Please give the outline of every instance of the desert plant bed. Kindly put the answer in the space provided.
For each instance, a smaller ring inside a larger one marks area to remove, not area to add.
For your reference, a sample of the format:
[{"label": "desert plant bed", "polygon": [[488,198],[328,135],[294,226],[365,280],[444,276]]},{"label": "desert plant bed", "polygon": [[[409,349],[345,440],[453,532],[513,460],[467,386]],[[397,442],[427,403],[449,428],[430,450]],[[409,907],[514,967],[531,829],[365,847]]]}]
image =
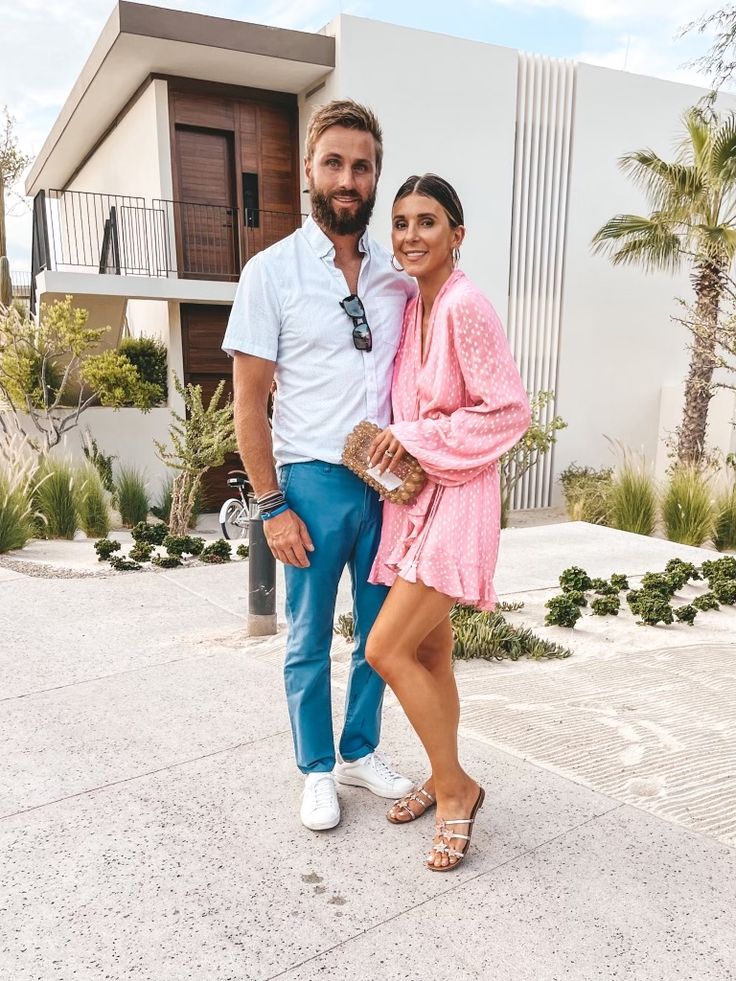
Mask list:
[{"label": "desert plant bed", "polygon": [[[507,660],[516,661],[523,657],[536,660],[549,659],[563,659],[571,656],[572,651],[557,643],[541,638],[528,629],[514,626],[507,621],[503,614],[523,609],[523,602],[502,603],[493,611],[481,611],[469,606],[458,604],[452,608],[450,615],[454,638],[453,660],[481,659],[498,661]],[[352,642],[354,635],[354,621],[351,613],[339,615],[334,628],[335,633]]]},{"label": "desert plant bed", "polygon": [[[163,523],[149,523],[141,521],[132,528],[133,543],[128,550],[127,554],[123,554],[120,542],[106,538],[96,540],[94,547],[100,562],[108,562],[112,569],[123,572],[139,571],[146,566],[164,569],[198,566],[204,564],[223,564],[232,561],[232,546],[224,538],[208,543],[201,537],[186,535],[170,535],[168,526]],[[248,559],[248,545],[239,545],[235,553],[239,559]]]},{"label": "desert plant bed", "polygon": [[[574,566],[564,570],[558,579],[562,592],[546,601],[545,625],[573,628],[584,615],[583,608],[590,606],[590,616],[618,616],[622,608],[620,593],[625,593],[625,602],[640,626],[670,625],[676,621],[693,626],[699,614],[709,610],[717,610],[723,605],[736,606],[736,556],[723,556],[717,559],[704,561],[700,567],[676,557],[667,562],[663,572],[648,572],[643,575],[637,588],[629,588],[628,578],[622,574],[613,574],[609,579],[591,578],[584,569]],[[684,587],[695,583],[702,585],[703,591],[689,602],[679,602],[677,594]]]}]

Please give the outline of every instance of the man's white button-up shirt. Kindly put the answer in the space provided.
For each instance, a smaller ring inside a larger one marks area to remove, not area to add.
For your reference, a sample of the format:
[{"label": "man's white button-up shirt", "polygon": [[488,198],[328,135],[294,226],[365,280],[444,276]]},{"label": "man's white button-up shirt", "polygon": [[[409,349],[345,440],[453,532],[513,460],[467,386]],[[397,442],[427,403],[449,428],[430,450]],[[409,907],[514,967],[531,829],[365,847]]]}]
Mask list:
[{"label": "man's white button-up shirt", "polygon": [[277,465],[312,460],[339,463],[347,434],[364,418],[384,427],[392,420],[390,395],[393,363],[400,339],[404,307],[415,288],[412,279],[392,268],[388,252],[364,234],[359,243],[362,258],[357,292],[363,303],[373,342],[371,352],[357,351],[352,340],[353,323],[339,304],[350,292],[342,271],[334,265],[334,244],[310,216],[300,230],[251,258],[243,269],[222,346],[227,353],[241,352],[274,361],[277,386],[273,419],[273,451]]}]

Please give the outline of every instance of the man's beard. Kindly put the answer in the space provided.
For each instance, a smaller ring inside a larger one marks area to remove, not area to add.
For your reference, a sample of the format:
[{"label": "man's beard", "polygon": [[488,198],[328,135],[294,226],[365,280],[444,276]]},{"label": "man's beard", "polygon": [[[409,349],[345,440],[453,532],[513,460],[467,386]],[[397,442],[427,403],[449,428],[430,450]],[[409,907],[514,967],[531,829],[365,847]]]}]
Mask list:
[{"label": "man's beard", "polygon": [[331,196],[326,195],[319,191],[311,184],[309,189],[313,216],[316,222],[325,230],[337,235],[349,235],[363,233],[367,228],[374,208],[376,197],[375,189],[367,199],[361,201],[357,195],[356,200],[360,201],[357,211],[352,212],[345,208],[333,207]]}]

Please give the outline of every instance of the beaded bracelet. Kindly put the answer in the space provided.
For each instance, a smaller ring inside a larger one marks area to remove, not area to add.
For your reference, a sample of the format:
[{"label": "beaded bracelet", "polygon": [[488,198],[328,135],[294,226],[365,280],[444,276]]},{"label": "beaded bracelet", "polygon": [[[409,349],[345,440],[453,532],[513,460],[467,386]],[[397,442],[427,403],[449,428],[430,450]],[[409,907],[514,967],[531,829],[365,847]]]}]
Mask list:
[{"label": "beaded bracelet", "polygon": [[271,511],[265,512],[262,511],[260,514],[262,521],[267,521],[283,513],[289,509],[289,505],[285,502],[283,504]]}]

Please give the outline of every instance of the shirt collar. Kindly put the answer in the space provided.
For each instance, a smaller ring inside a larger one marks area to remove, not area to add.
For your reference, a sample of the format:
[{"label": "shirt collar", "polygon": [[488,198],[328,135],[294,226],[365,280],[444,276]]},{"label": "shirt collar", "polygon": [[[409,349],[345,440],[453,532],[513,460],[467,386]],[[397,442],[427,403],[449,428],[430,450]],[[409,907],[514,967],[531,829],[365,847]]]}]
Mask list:
[{"label": "shirt collar", "polygon": [[[321,258],[326,258],[334,255],[334,244],[310,214],[306,219],[302,227],[302,232],[317,255]],[[370,256],[370,240],[366,229],[358,243],[358,248],[361,253]]]}]

